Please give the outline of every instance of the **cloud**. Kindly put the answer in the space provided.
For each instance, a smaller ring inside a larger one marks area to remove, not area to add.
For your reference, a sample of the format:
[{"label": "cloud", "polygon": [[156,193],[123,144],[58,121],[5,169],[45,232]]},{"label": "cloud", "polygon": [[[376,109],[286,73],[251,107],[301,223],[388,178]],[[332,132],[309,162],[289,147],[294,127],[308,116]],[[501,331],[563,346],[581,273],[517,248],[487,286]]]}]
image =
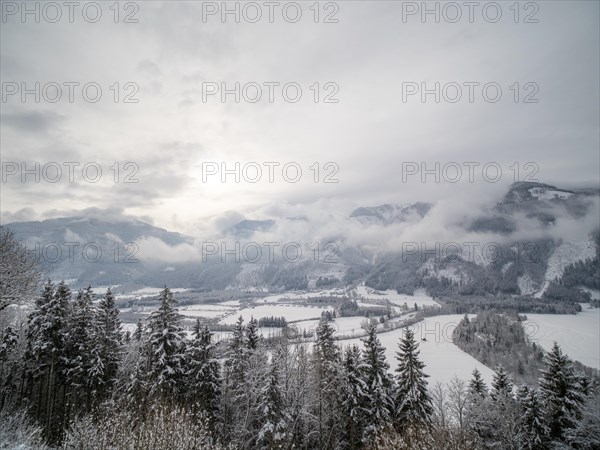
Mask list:
[{"label": "cloud", "polygon": [[[17,216],[22,209],[63,211],[118,206],[131,215],[150,216],[163,227],[194,233],[222,227],[210,219],[231,210],[248,218],[272,205],[286,205],[290,216],[315,216],[323,226],[314,233],[332,236],[341,222],[334,221],[357,206],[429,201],[469,198],[468,190],[490,197],[514,182],[513,164],[536,163],[538,179],[560,185],[564,183],[599,184],[598,164],[599,35],[598,2],[550,2],[544,5],[543,20],[536,24],[515,23],[507,9],[499,24],[486,23],[479,14],[475,23],[423,23],[419,20],[401,24],[401,2],[341,2],[338,24],[315,23],[307,7],[302,21],[291,25],[278,14],[274,23],[222,23],[218,17],[204,24],[201,19],[202,2],[141,2],[138,24],[96,23],[3,23],[1,40],[12,43],[2,49],[1,79],[28,82],[99,82],[104,92],[99,103],[85,102],[77,90],[74,104],[64,100],[54,104],[13,101],[2,104],[2,153],[18,160],[100,162],[105,168],[117,162],[133,161],[139,165],[139,183],[128,185],[114,183],[57,185],[7,183],[2,194],[3,217]],[[303,167],[304,179],[298,183],[227,183],[223,185],[202,184],[200,170],[203,161],[297,162]],[[402,181],[403,162],[471,162],[498,162],[505,172],[497,186],[483,180],[479,171],[475,183]],[[478,89],[476,102],[402,102],[402,82],[499,82],[504,94],[498,103],[485,102]],[[202,82],[234,83],[297,82],[304,92],[298,104],[285,102],[278,87],[275,102],[202,102]],[[338,184],[321,183],[327,161],[339,164]],[[539,86],[539,103],[523,103],[528,81]],[[336,83],[338,103],[323,103],[326,82]],[[430,235],[452,235],[452,228],[425,222]],[[123,103],[128,81],[138,87],[135,103]],[[407,226],[396,231],[399,236],[419,236],[419,230]],[[319,163],[321,181],[313,182],[312,164]],[[456,201],[445,214],[460,214],[464,209]],[[360,230],[351,229],[348,235],[360,242]],[[519,84],[520,101],[514,102],[515,82]],[[120,100],[114,102],[115,82]],[[314,102],[316,82],[320,100]],[[290,232],[302,227],[289,223]]]},{"label": "cloud", "polygon": [[95,219],[110,223],[119,223],[123,222],[130,223],[134,223],[141,221],[150,224],[154,223],[151,216],[137,216],[126,214],[123,208],[118,207],[102,208],[91,207],[83,209],[57,210],[49,210],[39,215],[40,219],[43,220],[54,218],[69,217],[79,217],[91,219]]},{"label": "cloud", "polygon": [[2,211],[0,216],[2,225],[8,224],[14,222],[23,222],[39,220],[39,216],[35,210],[31,207],[27,207],[19,210],[13,213],[6,211]]},{"label": "cloud", "polygon": [[56,130],[65,120],[64,116],[51,111],[33,111],[31,112],[24,112],[8,114],[2,114],[0,117],[3,126],[14,128],[17,132],[47,135]]},{"label": "cloud", "polygon": [[154,237],[143,237],[135,242],[139,245],[139,252],[135,255],[141,260],[145,262],[158,262],[171,264],[175,264],[197,262],[201,260],[201,250],[197,246],[189,244],[182,244],[171,246],[159,239]]}]

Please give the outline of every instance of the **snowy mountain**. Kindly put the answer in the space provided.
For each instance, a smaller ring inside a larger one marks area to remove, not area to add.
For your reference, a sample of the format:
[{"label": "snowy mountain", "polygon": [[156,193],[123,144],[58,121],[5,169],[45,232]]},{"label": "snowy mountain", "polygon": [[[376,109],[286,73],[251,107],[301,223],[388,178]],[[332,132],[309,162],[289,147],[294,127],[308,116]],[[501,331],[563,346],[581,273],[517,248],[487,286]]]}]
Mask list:
[{"label": "snowy mountain", "polygon": [[[452,252],[422,251],[408,255],[395,250],[367,245],[350,245],[347,234],[379,237],[385,230],[395,231],[390,225],[419,227],[436,205],[422,202],[400,205],[386,204],[374,207],[358,207],[330,229],[337,231],[318,242],[319,253],[307,245],[298,261],[282,257],[280,245],[274,258],[267,258],[264,246],[262,257],[252,260],[252,251],[241,258],[222,253],[222,249],[242,248],[258,234],[272,233],[275,239],[283,228],[295,240],[296,232],[317,227],[307,218],[296,219],[285,217],[241,221],[223,231],[222,247],[217,247],[206,257],[204,245],[201,240],[159,228],[136,219],[107,220],[79,217],[53,219],[40,222],[19,222],[8,225],[33,253],[40,258],[49,277],[55,280],[66,279],[75,286],[129,284],[159,287],[165,285],[188,288],[293,290],[361,282],[377,289],[395,289],[408,293],[422,287],[434,292],[460,292],[466,294],[504,293],[542,295],[553,280],[560,276],[569,264],[596,256],[596,243],[590,235],[562,236],[559,224],[566,218],[577,221],[593,211],[598,202],[598,194],[595,190],[571,191],[540,183],[514,183],[499,203],[472,212],[463,222],[456,225],[469,239],[481,235],[486,243],[495,236],[500,253],[490,260],[480,251],[470,252],[463,246]],[[525,239],[519,234],[527,229],[530,236]]]},{"label": "snowy mountain", "polygon": [[169,265],[163,264],[144,263],[140,258],[140,243],[148,243],[145,247],[151,246],[155,243],[161,243],[167,246],[174,247],[192,243],[193,239],[178,233],[165,230],[133,218],[121,218],[117,220],[102,220],[97,218],[71,217],[31,222],[15,222],[7,225],[24,244],[31,254],[39,260],[47,275],[54,280],[67,280],[76,286],[93,285],[104,285],[143,282],[157,273],[156,282],[170,281],[169,277],[161,277],[160,272],[169,272]]},{"label": "snowy mountain", "polygon": [[275,224],[275,220],[244,220],[239,222],[232,227],[226,230],[226,234],[232,235],[236,237],[246,238],[251,236],[254,233],[258,231],[267,231],[272,228]]},{"label": "snowy mountain", "polygon": [[374,207],[360,207],[354,210],[349,216],[365,225],[389,225],[395,223],[400,223],[412,220],[417,221],[424,217],[431,208],[433,204],[420,202],[404,205],[395,205],[385,204]]}]

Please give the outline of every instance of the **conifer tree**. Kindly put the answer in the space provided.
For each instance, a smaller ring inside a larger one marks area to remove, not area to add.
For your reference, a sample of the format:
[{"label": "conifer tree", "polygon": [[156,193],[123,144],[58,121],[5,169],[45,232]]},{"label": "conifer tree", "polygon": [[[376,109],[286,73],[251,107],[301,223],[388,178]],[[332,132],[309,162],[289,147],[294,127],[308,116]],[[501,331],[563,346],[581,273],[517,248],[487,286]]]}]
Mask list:
[{"label": "conifer tree", "polygon": [[258,328],[258,324],[257,320],[252,317],[251,318],[246,329],[246,343],[248,350],[253,351],[257,350],[260,339]]},{"label": "conifer tree", "polygon": [[421,422],[425,424],[429,424],[433,410],[432,403],[427,387],[426,375],[423,370],[425,366],[423,362],[419,359],[419,354],[418,345],[415,340],[413,331],[407,328],[399,343],[399,351],[395,353],[399,363],[396,370],[398,386],[395,397],[395,414],[397,423],[400,427],[413,422]]},{"label": "conifer tree", "polygon": [[521,413],[520,425],[521,427],[521,435],[520,439],[522,448],[528,450],[542,450],[548,447],[548,428],[545,422],[543,407],[538,390],[523,386],[518,390],[517,399],[520,405]]},{"label": "conifer tree", "polygon": [[160,307],[151,314],[148,320],[149,335],[148,339],[149,353],[148,376],[150,393],[164,398],[179,392],[181,386],[180,382],[184,371],[183,365],[185,348],[184,332],[180,324],[180,316],[175,306],[176,301],[171,291],[166,286],[160,295]]},{"label": "conifer tree", "polygon": [[389,366],[385,357],[385,349],[377,338],[376,327],[372,325],[367,330],[367,336],[363,339],[364,349],[360,364],[361,375],[366,385],[365,395],[367,400],[365,404],[366,412],[366,426],[364,431],[363,440],[366,443],[373,442],[377,436],[391,419],[393,412],[393,403],[392,398],[393,392],[393,381],[388,372]]},{"label": "conifer tree", "polygon": [[122,349],[121,323],[118,317],[119,311],[115,304],[115,299],[109,287],[98,305],[95,320],[98,356],[93,370],[100,375],[100,391],[101,397],[104,397],[110,390],[116,378]]},{"label": "conifer tree", "polygon": [[321,318],[316,330],[316,341],[313,352],[314,367],[313,372],[315,380],[316,398],[316,409],[315,414],[317,422],[318,438],[318,447],[323,449],[335,447],[335,443],[341,436],[342,426],[338,412],[341,407],[341,377],[342,371],[339,347],[335,344],[334,335],[335,331],[325,318]]},{"label": "conifer tree", "polygon": [[231,339],[227,346],[224,365],[221,401],[221,428],[220,433],[228,439],[232,437],[235,427],[236,422],[241,414],[240,409],[240,402],[245,394],[246,368],[247,367],[246,360],[247,351],[246,344],[246,335],[243,317],[240,316],[234,326]]},{"label": "conifer tree", "polygon": [[490,396],[491,401],[487,403],[488,409],[487,424],[488,434],[491,438],[490,441],[501,448],[514,448],[519,444],[520,436],[520,413],[517,402],[513,396],[513,392],[514,386],[508,374],[503,367],[498,366],[494,374]]},{"label": "conifer tree", "polygon": [[138,341],[138,342],[142,340],[142,337],[144,332],[144,328],[141,319],[138,319],[138,321],[136,325],[136,328],[132,336],[134,340]]},{"label": "conifer tree", "polygon": [[66,336],[65,352],[60,356],[66,368],[67,382],[69,383],[76,411],[81,408],[86,408],[92,400],[93,390],[98,384],[100,374],[91,372],[98,351],[95,346],[96,332],[94,324],[93,291],[89,285],[85,290],[80,290],[73,304],[68,326],[69,330]]},{"label": "conifer tree", "polygon": [[66,350],[69,332],[69,323],[71,291],[65,283],[61,282],[55,289],[50,280],[45,286],[42,295],[36,300],[34,309],[28,318],[28,349],[27,353],[29,373],[32,378],[31,390],[34,397],[34,412],[44,430],[44,435],[48,442],[55,443],[59,441],[62,433],[62,423],[65,411],[63,399],[65,395],[67,374],[67,367],[62,356],[66,354]]},{"label": "conifer tree", "polygon": [[507,398],[512,397],[513,388],[513,384],[508,374],[502,366],[498,366],[495,372],[492,383],[492,389],[490,395],[492,399],[496,401],[502,398]]},{"label": "conifer tree", "polygon": [[215,422],[218,415],[221,391],[220,366],[219,361],[215,358],[213,345],[211,342],[213,336],[206,325],[189,345],[187,353],[187,389],[194,408],[198,410],[202,416],[206,418],[210,430],[213,431]]},{"label": "conifer tree", "polygon": [[469,383],[469,393],[472,395],[477,395],[484,399],[487,394],[487,387],[483,379],[479,370],[475,368],[472,373],[472,378]]},{"label": "conifer tree", "polygon": [[367,389],[367,385],[362,376],[359,365],[362,359],[360,350],[357,345],[353,345],[346,348],[344,355],[343,408],[344,417],[345,421],[343,434],[345,446],[349,449],[356,449],[360,448],[365,426],[368,402],[368,398],[366,394]]},{"label": "conifer tree", "polygon": [[259,394],[260,398],[258,408],[258,412],[260,416],[259,420],[262,425],[258,434],[257,441],[257,448],[267,450],[282,448],[286,438],[287,431],[287,427],[284,410],[284,402],[279,383],[278,369],[276,363],[271,363],[269,370]]},{"label": "conifer tree", "polygon": [[546,418],[549,428],[550,437],[555,441],[564,442],[568,432],[576,427],[581,414],[581,407],[583,399],[571,361],[561,350],[556,341],[551,351],[545,355],[546,369],[542,371],[542,376],[540,380],[540,390],[544,405]]}]

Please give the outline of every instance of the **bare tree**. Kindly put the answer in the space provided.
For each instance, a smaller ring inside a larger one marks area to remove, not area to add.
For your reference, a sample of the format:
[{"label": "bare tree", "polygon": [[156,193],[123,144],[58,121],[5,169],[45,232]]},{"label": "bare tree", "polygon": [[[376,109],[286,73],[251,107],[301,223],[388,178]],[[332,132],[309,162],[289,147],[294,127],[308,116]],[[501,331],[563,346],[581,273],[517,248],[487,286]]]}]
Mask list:
[{"label": "bare tree", "polygon": [[446,427],[448,423],[447,414],[447,393],[443,383],[438,381],[432,385],[431,394],[434,411],[433,419],[435,424],[441,428]]},{"label": "bare tree", "polygon": [[454,376],[448,383],[448,398],[449,408],[452,414],[454,420],[461,431],[465,429],[465,419],[468,396],[467,386],[465,381]]},{"label": "bare tree", "polygon": [[24,245],[16,239],[13,231],[4,226],[0,226],[0,312],[12,304],[23,304],[30,300],[36,293],[39,286],[40,276],[38,265],[33,256],[28,253]]}]

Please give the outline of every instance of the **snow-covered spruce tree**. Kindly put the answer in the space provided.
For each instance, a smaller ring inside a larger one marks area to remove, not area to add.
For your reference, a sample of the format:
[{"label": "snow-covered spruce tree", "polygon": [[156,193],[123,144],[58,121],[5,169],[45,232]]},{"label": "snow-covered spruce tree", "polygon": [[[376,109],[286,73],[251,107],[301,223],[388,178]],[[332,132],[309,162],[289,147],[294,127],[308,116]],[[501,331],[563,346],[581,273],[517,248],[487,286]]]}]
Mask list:
[{"label": "snow-covered spruce tree", "polygon": [[142,338],[143,334],[143,328],[144,330],[143,324],[141,319],[138,319],[138,321],[136,327],[132,336],[133,339],[139,342]]},{"label": "snow-covered spruce tree", "polygon": [[199,338],[201,334],[203,329],[200,318],[197,318],[195,322],[193,327],[192,334],[194,338]]},{"label": "snow-covered spruce tree", "polygon": [[246,339],[246,335],[243,317],[240,316],[234,326],[232,337],[227,346],[223,368],[223,378],[220,413],[221,411],[220,423],[222,428],[218,433],[228,439],[232,439],[235,431],[235,426],[243,413],[240,410],[240,397],[245,395],[244,389],[245,385],[247,368],[246,359],[247,352]]},{"label": "snow-covered spruce tree", "polygon": [[263,426],[262,419],[263,415],[260,390],[269,383],[268,358],[264,342],[258,331],[258,322],[252,316],[245,330],[245,355],[244,362],[245,378],[244,383],[239,386],[239,390],[236,394],[236,401],[240,418],[236,423],[243,433],[237,433],[243,445],[252,447],[257,445],[257,440]]},{"label": "snow-covered spruce tree", "polygon": [[469,319],[467,314],[465,313],[463,318],[456,328],[456,335],[458,339],[462,341],[469,342],[472,340],[472,336],[474,331],[471,326],[471,323]]},{"label": "snow-covered spruce tree", "polygon": [[472,373],[472,377],[469,383],[469,393],[472,395],[477,395],[482,398],[485,398],[487,395],[487,387],[485,383],[479,370],[475,368]]},{"label": "snow-covered spruce tree", "polygon": [[568,432],[567,438],[570,445],[578,449],[593,450],[600,449],[600,413],[600,386],[597,379],[588,386],[588,391],[581,409],[582,417],[579,421],[576,428]]},{"label": "snow-covered spruce tree", "polygon": [[527,450],[542,450],[548,447],[548,428],[545,422],[543,407],[538,389],[522,386],[517,390],[517,398],[520,408],[520,448]]},{"label": "snow-covered spruce tree", "polygon": [[227,353],[226,367],[228,374],[228,378],[233,386],[238,386],[244,382],[245,378],[245,361],[247,352],[246,329],[243,323],[243,318],[241,315],[236,322],[234,328],[231,341],[230,341]]},{"label": "snow-covered spruce tree", "polygon": [[12,384],[15,380],[14,373],[17,369],[15,362],[16,358],[21,359],[16,355],[14,354],[16,349],[20,342],[19,336],[10,325],[3,332],[0,338],[0,410],[3,409],[7,397],[11,397],[14,396],[14,387]]},{"label": "snow-covered spruce tree", "polygon": [[399,351],[395,353],[399,364],[396,370],[397,374],[396,377],[398,385],[396,392],[394,401],[395,407],[395,418],[396,424],[400,429],[414,422],[419,422],[426,425],[431,422],[431,416],[433,411],[432,402],[427,389],[427,376],[423,370],[425,365],[419,358],[418,344],[415,340],[413,331],[407,328],[399,343]]},{"label": "snow-covered spruce tree", "polygon": [[512,397],[513,390],[514,386],[508,374],[502,366],[498,366],[495,372],[492,383],[492,388],[490,394],[492,400],[497,401],[502,398]]},{"label": "snow-covered spruce tree", "polygon": [[343,434],[344,448],[352,450],[361,448],[361,443],[365,428],[368,403],[366,383],[362,376],[360,369],[360,362],[362,358],[361,352],[357,345],[353,345],[346,348],[344,353],[343,394],[343,409],[344,425]]},{"label": "snow-covered spruce tree", "polygon": [[365,425],[363,436],[363,442],[370,443],[374,441],[376,437],[391,420],[394,408],[392,398],[394,385],[393,380],[388,372],[389,368],[385,355],[385,349],[381,344],[377,336],[376,327],[372,324],[367,330],[367,336],[362,339],[364,348],[360,362],[359,369],[366,386],[364,393],[366,397],[365,408],[366,408]]},{"label": "snow-covered spruce tree", "polygon": [[272,362],[259,393],[259,403],[258,407],[259,421],[261,425],[256,441],[256,448],[263,450],[267,450],[284,448],[288,437],[288,424],[286,420],[284,400],[281,390],[279,380],[279,369],[276,363]]},{"label": "snow-covered spruce tree", "polygon": [[34,309],[28,318],[28,347],[26,355],[28,368],[27,396],[32,400],[31,410],[35,415],[43,429],[44,438],[51,443],[56,443],[60,441],[65,411],[64,404],[67,374],[67,369],[61,356],[65,354],[67,340],[69,333],[69,322],[71,291],[63,281],[56,288],[49,280],[44,289],[42,295],[36,300]]},{"label": "snow-covered spruce tree", "polygon": [[148,364],[148,378],[150,394],[164,400],[168,400],[179,394],[184,370],[183,364],[185,355],[185,334],[180,324],[180,316],[175,306],[176,301],[171,291],[166,286],[159,296],[160,304],[159,308],[151,314],[148,320],[149,335],[148,342],[149,351],[147,355],[149,359]]},{"label": "snow-covered spruce tree", "polygon": [[314,430],[316,432],[315,447],[322,449],[336,448],[341,437],[343,426],[341,415],[342,407],[342,368],[339,348],[335,343],[334,336],[335,329],[322,317],[316,330],[316,340],[313,351],[313,367],[312,374],[314,382],[315,396],[315,409],[313,413],[316,420]]},{"label": "snow-covered spruce tree", "polygon": [[257,320],[252,317],[251,318],[246,329],[246,341],[247,349],[251,351],[257,350],[260,339],[260,335],[258,329],[258,324]]},{"label": "snow-covered spruce tree", "polygon": [[551,439],[558,442],[565,442],[567,433],[576,428],[578,421],[581,417],[581,406],[583,402],[583,396],[570,359],[564,355],[556,342],[555,342],[551,351],[545,355],[546,369],[542,371],[542,376],[540,380],[540,391],[544,407],[547,422]]},{"label": "snow-covered spruce tree", "polygon": [[132,413],[134,420],[141,418],[146,412],[149,400],[148,396],[149,386],[149,366],[151,359],[151,348],[148,341],[148,335],[149,329],[145,327],[138,321],[136,333],[139,333],[139,338],[132,340],[130,344],[125,350],[118,370],[116,390],[123,393],[122,397],[125,401]]},{"label": "snow-covered spruce tree", "polygon": [[198,332],[193,340],[188,346],[186,357],[186,385],[188,397],[191,402],[193,409],[206,419],[209,429],[213,431],[219,410],[221,389],[221,380],[220,376],[221,368],[219,360],[215,358],[214,351],[214,347],[212,343],[212,335],[207,326],[201,329],[198,325]]},{"label": "snow-covered spruce tree", "polygon": [[119,311],[115,304],[115,300],[110,288],[108,288],[106,293],[100,301],[97,308],[95,319],[96,338],[97,340],[96,347],[98,351],[98,357],[95,364],[92,369],[92,373],[97,373],[99,377],[100,383],[98,390],[98,397],[102,399],[106,397],[110,392],[116,378],[118,369],[122,354],[122,346],[121,323],[118,317]]},{"label": "snow-covered spruce tree", "polygon": [[494,448],[518,448],[520,437],[520,413],[518,405],[513,395],[514,386],[507,372],[500,365],[496,370],[493,378],[489,401],[484,403],[487,408],[485,415],[484,427],[485,433],[484,435],[486,444]]},{"label": "snow-covered spruce tree", "polygon": [[467,428],[482,439],[490,433],[489,427],[490,421],[490,410],[489,405],[491,400],[488,394],[488,389],[479,370],[475,368],[472,373],[472,377],[468,384],[469,395],[466,412],[466,420]]},{"label": "snow-covered spruce tree", "polygon": [[69,332],[66,336],[66,348],[60,357],[66,369],[67,381],[69,388],[69,395],[73,410],[76,414],[88,408],[92,402],[93,391],[99,384],[101,374],[91,369],[97,363],[96,332],[94,325],[93,293],[90,286],[84,290],[80,290],[72,306],[72,311],[68,323]]}]

